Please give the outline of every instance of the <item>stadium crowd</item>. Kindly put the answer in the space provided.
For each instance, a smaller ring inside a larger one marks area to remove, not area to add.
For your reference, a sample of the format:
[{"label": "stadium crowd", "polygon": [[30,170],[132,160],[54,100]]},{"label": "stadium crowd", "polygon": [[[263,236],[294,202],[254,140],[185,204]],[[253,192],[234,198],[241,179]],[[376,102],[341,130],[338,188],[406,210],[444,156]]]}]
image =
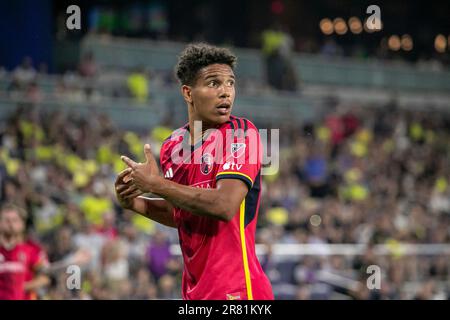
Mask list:
[{"label": "stadium crowd", "polygon": [[[308,297],[331,298],[333,290],[357,298],[410,299],[448,297],[449,283],[449,256],[404,255],[400,243],[429,244],[446,244],[450,241],[449,138],[449,116],[436,113],[401,110],[391,104],[381,108],[365,108],[338,106],[329,111],[319,123],[305,124],[301,130],[294,128],[279,129],[290,135],[284,134],[280,171],[275,177],[267,176],[263,211],[268,229],[261,229],[261,243],[366,243],[369,249],[361,256],[351,260],[343,256],[332,256],[328,259],[308,257],[300,258],[300,262],[284,264],[284,272],[275,272],[283,281],[301,284],[296,294],[303,298]],[[379,265],[383,271],[382,291],[371,291],[366,289],[367,267],[372,264]],[[362,286],[324,285],[322,280],[328,273],[359,280]],[[386,256],[374,256],[373,245],[386,244],[391,252]]]},{"label": "stadium crowd", "polygon": [[[104,68],[98,66],[94,56],[88,51],[81,59],[76,69],[70,69],[61,74],[49,75],[46,68],[42,66],[36,69],[30,57],[24,57],[22,63],[9,72],[0,65],[0,97],[15,99],[25,99],[37,103],[45,100],[62,101],[72,103],[78,103],[83,102],[97,104],[103,103],[108,99],[122,98],[127,99],[133,99],[135,103],[144,106],[155,98],[152,93],[175,89],[178,84],[173,76],[172,72],[151,70],[145,67],[131,68],[112,67]],[[255,95],[265,93],[276,93],[276,89],[261,79],[256,80],[239,77],[239,91],[246,94]]]},{"label": "stadium crowd", "polygon": [[[406,255],[401,251],[400,243],[420,243],[445,244],[450,242],[450,178],[449,118],[440,114],[399,110],[393,104],[384,108],[362,108],[337,105],[316,122],[290,127],[280,126],[280,170],[276,174],[265,176],[257,237],[259,242],[269,246],[269,254],[261,257],[265,269],[272,281],[277,298],[322,299],[350,297],[360,299],[431,299],[448,297],[449,283],[449,257],[444,255]],[[43,246],[51,263],[49,270],[52,280],[50,287],[39,293],[42,299],[133,299],[180,298],[181,258],[170,251],[170,245],[178,242],[176,232],[120,208],[116,202],[113,187],[115,176],[124,166],[118,155],[126,153],[142,161],[144,141],[158,146],[170,131],[168,127],[157,127],[147,132],[123,131],[108,119],[107,115],[94,113],[87,117],[78,116],[76,112],[44,111],[29,105],[22,105],[0,126],[0,160],[1,202],[13,202],[28,211],[28,236]],[[368,250],[361,256],[299,256],[284,261],[271,254],[270,246],[274,243],[368,244]],[[76,263],[83,268],[81,290],[68,290],[66,286],[66,266]],[[366,267],[372,264],[379,265],[383,271],[382,289],[373,291],[366,288]],[[388,244],[391,253],[384,256],[375,255],[372,248],[377,244]],[[346,280],[344,284],[326,280],[330,274]],[[258,124],[261,128],[270,124]]]}]

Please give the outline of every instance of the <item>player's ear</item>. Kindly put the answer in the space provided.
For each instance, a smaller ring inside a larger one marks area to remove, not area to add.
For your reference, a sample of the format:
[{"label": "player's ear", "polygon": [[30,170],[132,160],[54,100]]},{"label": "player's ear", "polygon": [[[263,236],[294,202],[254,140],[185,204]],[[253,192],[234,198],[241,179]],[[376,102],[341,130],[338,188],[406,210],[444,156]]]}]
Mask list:
[{"label": "player's ear", "polygon": [[181,90],[181,92],[186,102],[191,103],[192,103],[192,91],[190,86],[186,85],[182,85]]}]

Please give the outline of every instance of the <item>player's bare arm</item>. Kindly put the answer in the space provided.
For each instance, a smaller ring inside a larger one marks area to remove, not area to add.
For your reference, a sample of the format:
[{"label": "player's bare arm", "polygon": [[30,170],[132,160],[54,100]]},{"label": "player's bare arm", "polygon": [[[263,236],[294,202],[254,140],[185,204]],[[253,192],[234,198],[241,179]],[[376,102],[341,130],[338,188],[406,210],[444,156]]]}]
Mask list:
[{"label": "player's bare arm", "polygon": [[34,291],[38,290],[43,287],[48,286],[50,283],[50,278],[46,275],[42,273],[39,273],[31,280],[25,283],[24,287],[25,291]]},{"label": "player's bare arm", "polygon": [[130,172],[129,174],[132,187],[137,189],[144,193],[149,192],[161,196],[173,205],[191,212],[197,215],[213,217],[225,221],[230,221],[238,210],[240,205],[249,190],[243,181],[231,179],[226,179],[218,181],[217,188],[211,189],[205,189],[182,185],[163,178],[160,174],[154,158],[150,151],[150,147],[147,143],[144,148],[144,152],[147,160],[145,164],[137,163],[127,157],[123,156],[122,159],[129,167]]},{"label": "player's bare arm", "polygon": [[176,228],[172,213],[173,207],[167,200],[150,200],[138,197],[144,193],[132,183],[130,176],[132,171],[130,167],[120,172],[116,179],[115,184],[116,197],[120,205],[125,209],[131,210],[157,222],[167,226]]}]

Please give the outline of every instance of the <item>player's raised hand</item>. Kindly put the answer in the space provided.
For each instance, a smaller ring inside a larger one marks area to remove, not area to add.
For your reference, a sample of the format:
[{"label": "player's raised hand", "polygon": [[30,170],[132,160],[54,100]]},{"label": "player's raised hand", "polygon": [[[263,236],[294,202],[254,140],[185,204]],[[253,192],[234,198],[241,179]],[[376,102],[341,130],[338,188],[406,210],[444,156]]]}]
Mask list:
[{"label": "player's raised hand", "polygon": [[139,190],[139,188],[133,184],[130,177],[132,170],[131,168],[127,168],[118,174],[115,183],[115,187],[116,197],[119,203],[123,208],[127,209],[131,209],[133,206],[133,202],[136,197],[140,196],[143,192]]},{"label": "player's raised hand", "polygon": [[137,163],[125,156],[120,157],[124,161],[131,170],[130,177],[133,185],[134,185],[141,191],[145,193],[150,191],[155,176],[159,176],[159,169],[155,160],[151,152],[150,145],[146,143],[144,147],[144,152],[146,159],[146,163]]},{"label": "player's raised hand", "polygon": [[154,173],[159,174],[159,169],[155,159],[151,151],[150,145],[149,144],[145,144],[144,147],[144,152],[146,159],[146,164],[150,165],[153,174]]}]

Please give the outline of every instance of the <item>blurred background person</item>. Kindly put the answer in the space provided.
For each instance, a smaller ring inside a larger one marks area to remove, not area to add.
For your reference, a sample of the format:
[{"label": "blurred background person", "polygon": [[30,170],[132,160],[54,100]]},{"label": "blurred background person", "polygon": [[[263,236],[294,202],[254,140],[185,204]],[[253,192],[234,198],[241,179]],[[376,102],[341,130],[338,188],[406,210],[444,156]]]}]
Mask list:
[{"label": "blurred background person", "polygon": [[49,279],[44,272],[46,267],[48,267],[48,261],[45,253],[38,244],[26,239],[25,230],[25,226],[26,214],[24,210],[11,204],[4,204],[0,209],[0,299],[5,300],[27,300],[36,299],[40,289],[49,284]]}]

